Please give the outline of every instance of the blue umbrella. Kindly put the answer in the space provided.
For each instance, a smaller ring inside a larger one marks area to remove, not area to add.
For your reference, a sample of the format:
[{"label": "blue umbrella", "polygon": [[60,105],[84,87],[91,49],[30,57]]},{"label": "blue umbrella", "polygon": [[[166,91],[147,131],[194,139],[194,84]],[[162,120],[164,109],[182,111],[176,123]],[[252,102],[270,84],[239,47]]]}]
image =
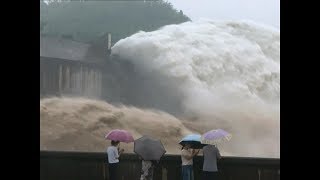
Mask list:
[{"label": "blue umbrella", "polygon": [[201,135],[199,134],[191,134],[186,136],[178,143],[181,144],[183,146],[187,144],[190,144],[191,148],[196,149],[202,149],[205,145],[206,144],[202,144],[201,141]]}]

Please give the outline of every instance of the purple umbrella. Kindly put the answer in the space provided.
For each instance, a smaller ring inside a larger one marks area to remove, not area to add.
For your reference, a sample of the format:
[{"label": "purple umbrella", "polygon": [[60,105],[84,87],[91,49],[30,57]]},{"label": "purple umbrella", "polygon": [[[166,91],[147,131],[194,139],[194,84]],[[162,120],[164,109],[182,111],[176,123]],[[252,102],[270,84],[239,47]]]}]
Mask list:
[{"label": "purple umbrella", "polygon": [[134,140],[133,136],[129,132],[125,130],[116,129],[111,131],[105,136],[105,139],[116,141],[118,141],[127,143],[134,142]]},{"label": "purple umbrella", "polygon": [[227,132],[221,129],[215,129],[217,130],[212,130],[207,132],[201,136],[201,143],[204,144],[209,144],[216,145],[216,144],[226,140],[228,141],[230,140],[232,136]]}]

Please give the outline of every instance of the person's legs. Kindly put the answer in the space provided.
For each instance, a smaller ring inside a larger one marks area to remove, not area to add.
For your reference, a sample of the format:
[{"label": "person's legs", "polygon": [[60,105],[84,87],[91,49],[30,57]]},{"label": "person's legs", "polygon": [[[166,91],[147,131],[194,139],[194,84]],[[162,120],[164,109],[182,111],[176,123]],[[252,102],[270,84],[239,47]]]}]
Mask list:
[{"label": "person's legs", "polygon": [[206,171],[202,171],[202,180],[206,180],[207,179],[207,175]]},{"label": "person's legs", "polygon": [[187,172],[186,166],[182,166],[181,169],[181,174],[182,180],[187,180],[187,174],[186,170]]},{"label": "person's legs", "polygon": [[113,174],[114,176],[114,168],[113,164],[109,164],[109,179],[112,180],[114,179]]},{"label": "person's legs", "polygon": [[203,180],[217,180],[217,172],[213,172],[203,171]]},{"label": "person's legs", "polygon": [[218,178],[218,172],[212,172],[212,179],[217,180]]},{"label": "person's legs", "polygon": [[153,180],[154,167],[150,167],[148,172],[148,176],[147,180]]},{"label": "person's legs", "polygon": [[203,180],[216,180],[214,176],[214,172],[204,171],[203,172]]},{"label": "person's legs", "polygon": [[182,175],[181,173],[182,177],[182,180],[192,180],[192,172],[193,170],[192,165],[184,165],[186,166],[182,166]]},{"label": "person's legs", "polygon": [[189,170],[190,172],[190,180],[194,180],[193,166],[191,165]]},{"label": "person's legs", "polygon": [[109,179],[112,180],[118,180],[116,179],[117,177],[117,169],[118,163],[111,163],[113,164],[109,164]]}]

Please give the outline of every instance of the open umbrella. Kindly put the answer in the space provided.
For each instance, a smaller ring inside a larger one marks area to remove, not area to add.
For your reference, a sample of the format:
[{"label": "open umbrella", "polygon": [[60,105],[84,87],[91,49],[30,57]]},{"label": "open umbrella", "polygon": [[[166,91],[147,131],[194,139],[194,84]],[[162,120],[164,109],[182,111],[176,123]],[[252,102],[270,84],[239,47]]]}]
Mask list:
[{"label": "open umbrella", "polygon": [[208,144],[215,145],[223,141],[228,141],[231,139],[232,135],[229,133],[221,129],[214,129],[216,130],[212,130],[205,133],[201,136],[201,143],[204,144]]},{"label": "open umbrella", "polygon": [[134,140],[133,136],[129,132],[125,130],[116,129],[109,132],[109,133],[105,135],[105,139],[116,141],[118,141],[128,143],[133,142]]},{"label": "open umbrella", "polygon": [[164,155],[166,151],[163,145],[160,140],[154,139],[147,136],[142,136],[142,137],[134,141],[134,152],[140,156],[145,160],[160,160],[160,158]]},{"label": "open umbrella", "polygon": [[199,134],[191,134],[186,136],[178,143],[180,144],[184,146],[184,145],[189,144],[190,144],[190,147],[194,149],[201,149],[207,144],[202,144],[201,141],[201,135]]}]

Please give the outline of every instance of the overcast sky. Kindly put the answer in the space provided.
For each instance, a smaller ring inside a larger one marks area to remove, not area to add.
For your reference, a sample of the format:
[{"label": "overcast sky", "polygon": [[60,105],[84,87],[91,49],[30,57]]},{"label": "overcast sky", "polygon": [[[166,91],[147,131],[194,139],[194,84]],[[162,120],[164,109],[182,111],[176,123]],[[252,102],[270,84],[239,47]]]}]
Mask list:
[{"label": "overcast sky", "polygon": [[182,11],[193,20],[196,20],[200,18],[207,18],[215,20],[242,20],[242,19],[255,21],[255,22],[273,26],[280,29],[280,0],[166,0],[172,3],[175,8]]}]

